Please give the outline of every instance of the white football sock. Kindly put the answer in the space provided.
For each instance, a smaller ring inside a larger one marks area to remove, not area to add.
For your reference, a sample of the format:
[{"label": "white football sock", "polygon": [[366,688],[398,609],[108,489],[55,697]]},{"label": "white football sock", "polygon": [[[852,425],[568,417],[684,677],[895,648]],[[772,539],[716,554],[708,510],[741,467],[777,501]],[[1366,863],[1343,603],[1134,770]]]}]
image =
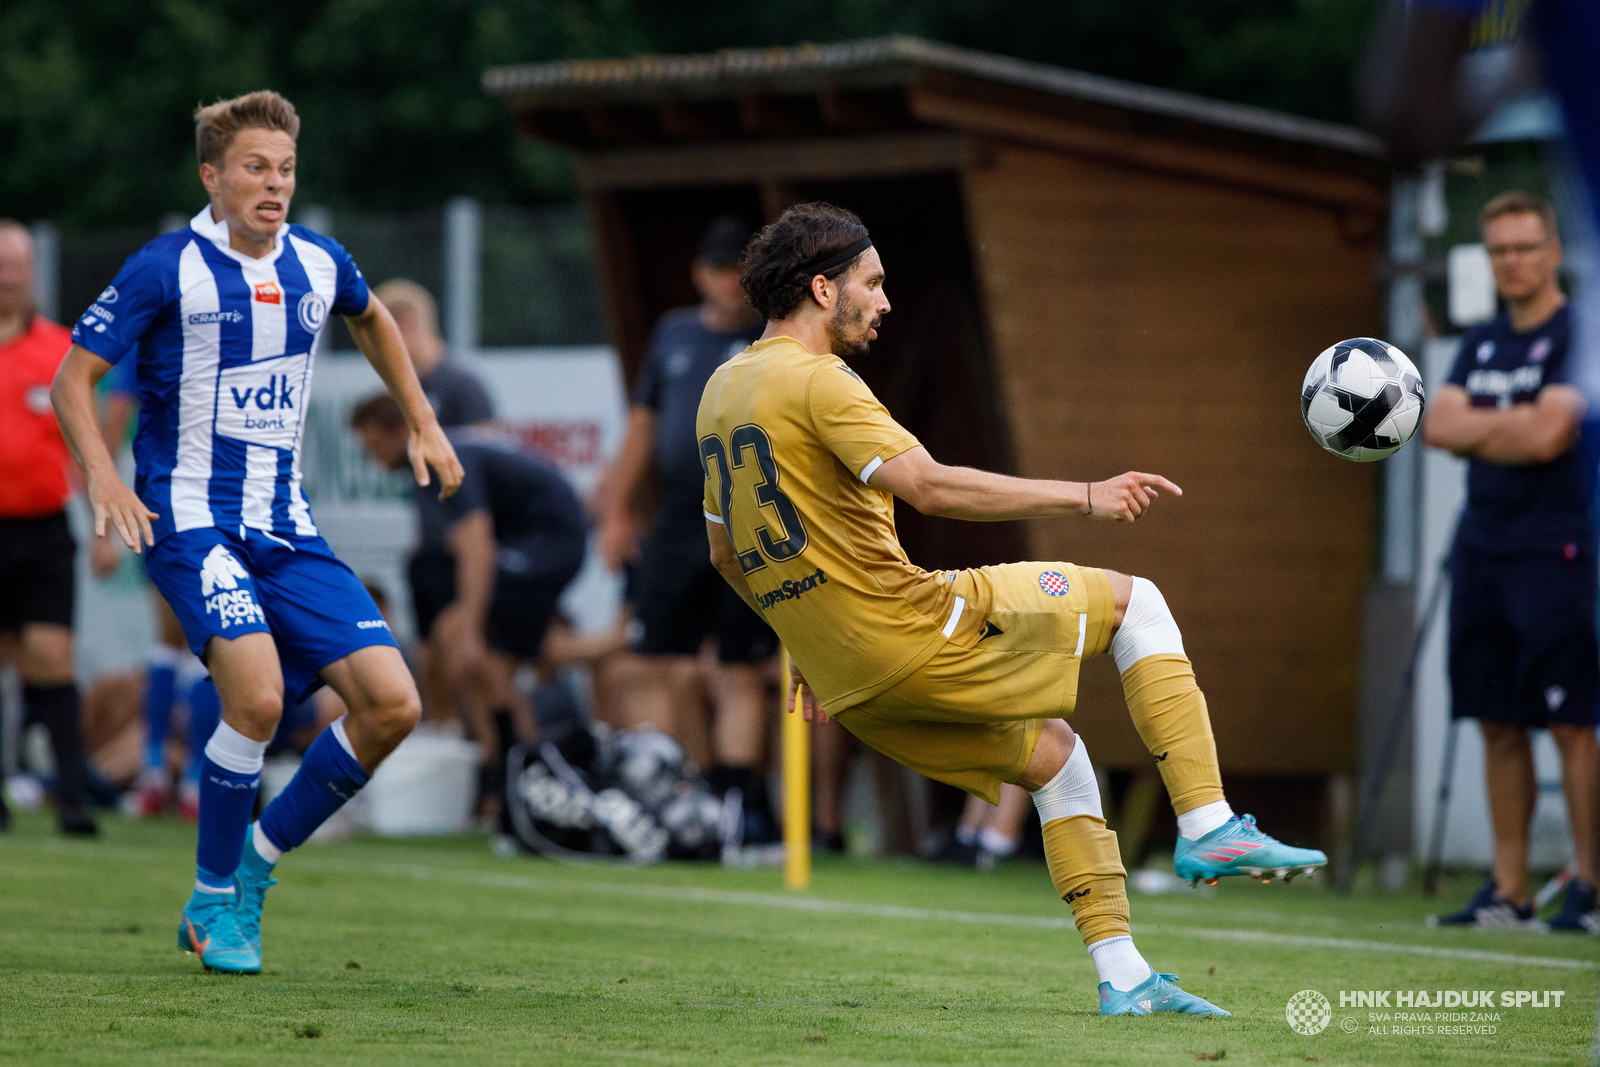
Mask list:
[{"label": "white football sock", "polygon": [[1131,936],[1123,935],[1104,939],[1088,946],[1088,951],[1098,972],[1100,981],[1109,983],[1114,991],[1129,992],[1148,979],[1153,971],[1134,945]]},{"label": "white football sock", "polygon": [[1031,794],[1043,824],[1059,819],[1086,814],[1104,818],[1099,787],[1082,735],[1077,735],[1073,750],[1063,767],[1047,784]]},{"label": "white football sock", "polygon": [[271,741],[257,741],[240,733],[224,722],[219,722],[204,750],[205,757],[221,767],[236,774],[245,775],[259,774],[263,766],[264,754]]},{"label": "white football sock", "polygon": [[266,836],[258,821],[251,824],[252,842],[258,855],[269,864],[276,864],[281,858],[282,852]]},{"label": "white football sock", "polygon": [[984,851],[1001,858],[1008,857],[1015,853],[1018,844],[1015,839],[993,828],[985,827],[979,832],[977,840],[980,848]]},{"label": "white football sock", "polygon": [[197,879],[195,883],[195,891],[206,894],[223,895],[233,895],[235,892],[233,885],[221,888],[207,885],[201,882]]},{"label": "white football sock", "polygon": [[1147,579],[1135,577],[1129,602],[1122,622],[1113,637],[1110,649],[1120,674],[1141,659],[1156,654],[1185,655],[1180,631],[1163,596],[1157,587]]},{"label": "white football sock", "polygon": [[1192,840],[1200,838],[1220,827],[1234,817],[1234,813],[1226,801],[1215,801],[1176,815],[1180,836]]}]

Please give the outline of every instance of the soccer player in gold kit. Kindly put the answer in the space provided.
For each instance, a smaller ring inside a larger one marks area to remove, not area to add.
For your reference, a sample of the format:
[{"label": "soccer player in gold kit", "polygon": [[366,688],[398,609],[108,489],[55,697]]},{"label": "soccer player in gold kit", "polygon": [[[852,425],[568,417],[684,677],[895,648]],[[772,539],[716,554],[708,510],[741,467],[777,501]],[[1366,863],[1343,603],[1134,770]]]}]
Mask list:
[{"label": "soccer player in gold kit", "polygon": [[892,496],[927,514],[984,521],[1077,515],[1135,522],[1162,491],[1181,496],[1181,489],[1160,475],[1131,472],[1097,483],[1028,480],[941,464],[888,414],[845,360],[864,354],[888,305],[881,258],[856,215],[830,204],[793,206],[754,238],[745,254],[743,287],[768,324],[761,339],[712,374],[696,420],[706,485],[704,507],[712,561],[729,583],[777,631],[790,653],[806,719],[833,716],[859,739],[911,768],[995,802],[1004,781],[1029,789],[1040,812],[1048,867],[1098,968],[1101,1014],[1228,1014],[1151,969],[1131,942],[1125,875],[1084,744],[1063,720],[1074,709],[1080,660],[1110,651],[1117,661],[1131,715],[1162,774],[1180,822],[1176,872],[1192,880],[1237,875],[1292,877],[1325,864],[1323,853],[1285,846],[1232,812],[1224,797],[1206,706],[1165,599],[1150,581],[1064,562],[1016,563],[961,571],[927,572],[909,562],[895,535]]}]

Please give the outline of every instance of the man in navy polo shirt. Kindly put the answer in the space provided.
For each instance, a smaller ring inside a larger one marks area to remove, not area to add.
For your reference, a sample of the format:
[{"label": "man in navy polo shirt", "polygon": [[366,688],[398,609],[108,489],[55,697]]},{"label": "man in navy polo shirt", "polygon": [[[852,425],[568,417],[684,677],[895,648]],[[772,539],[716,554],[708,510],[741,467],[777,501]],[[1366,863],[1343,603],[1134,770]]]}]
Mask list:
[{"label": "man in navy polo shirt", "polygon": [[1505,313],[1465,335],[1454,369],[1430,407],[1424,429],[1427,442],[1469,459],[1468,496],[1453,549],[1449,660],[1454,718],[1478,718],[1486,746],[1486,773],[1495,844],[1494,873],[1464,910],[1440,920],[1447,924],[1538,927],[1526,887],[1529,827],[1538,795],[1528,728],[1548,727],[1562,752],[1564,789],[1575,843],[1577,875],[1551,928],[1600,933],[1600,912],[1596,906],[1596,848],[1600,822],[1600,751],[1595,732],[1600,665],[1596,634],[1596,568],[1592,514],[1596,459],[1582,439],[1584,400],[1569,380],[1570,311],[1556,278],[1562,255],[1553,209],[1542,198],[1510,191],[1490,200],[1480,219]]}]

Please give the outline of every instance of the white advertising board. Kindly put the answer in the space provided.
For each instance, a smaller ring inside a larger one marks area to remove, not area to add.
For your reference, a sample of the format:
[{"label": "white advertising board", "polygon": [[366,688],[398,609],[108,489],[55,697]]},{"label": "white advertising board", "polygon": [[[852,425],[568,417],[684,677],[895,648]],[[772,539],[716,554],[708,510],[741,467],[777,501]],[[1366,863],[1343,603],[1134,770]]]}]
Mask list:
[{"label": "white advertising board", "polygon": [[[397,635],[408,639],[413,630],[404,562],[417,537],[409,475],[383,471],[366,460],[347,424],[351,406],[383,387],[374,370],[357,354],[325,354],[318,357],[306,421],[303,474],[315,521],[337,554],[364,578],[373,580],[388,592]],[[609,346],[489,350],[467,364],[487,382],[501,422],[525,444],[565,472],[582,496],[588,493],[619,446],[626,421],[626,400],[620,365]],[[129,669],[142,663],[154,638],[153,619],[140,562],[129,553],[111,577],[94,581],[88,574],[87,551],[80,551],[77,608],[80,677],[85,680],[107,670]],[[563,599],[563,607],[583,632],[604,628],[613,621],[620,601],[620,578],[605,571],[592,547],[584,568]],[[80,546],[87,546],[88,520],[80,501],[75,501],[74,518]],[[125,476],[131,481],[131,455],[122,456]]]}]

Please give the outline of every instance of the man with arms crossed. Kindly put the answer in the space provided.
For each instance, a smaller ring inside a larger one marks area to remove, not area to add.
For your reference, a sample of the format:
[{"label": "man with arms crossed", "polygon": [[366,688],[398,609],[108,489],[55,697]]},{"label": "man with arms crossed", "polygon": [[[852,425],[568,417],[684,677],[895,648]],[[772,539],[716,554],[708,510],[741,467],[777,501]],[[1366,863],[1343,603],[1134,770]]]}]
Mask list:
[{"label": "man with arms crossed", "polygon": [[842,358],[864,355],[888,306],[882,261],[858,218],[839,207],[811,202],[791,208],[754,239],[744,258],[744,287],[768,323],[762,339],[711,376],[697,418],[707,487],[703,504],[712,560],[729,583],[768,620],[790,650],[806,718],[833,716],[861,740],[915,770],[996,802],[1003,781],[1029,789],[1040,812],[1048,866],[1098,969],[1101,1014],[1228,1014],[1150,969],[1134,946],[1116,836],[1105,827],[1097,782],[1083,743],[1061,718],[1074,709],[1080,660],[1109,650],[1117,660],[1133,720],[1160,769],[1180,821],[1176,871],[1191,880],[1241,874],[1290,877],[1326,863],[1321,852],[1289,848],[1258,831],[1251,816],[1235,817],[1224,798],[1206,706],[1171,615],[1158,589],[1146,580],[1066,563],[1022,563],[929,574],[909,562],[894,533],[893,495],[926,513],[978,521],[1077,515],[1132,522],[1152,503],[1157,490],[1181,491],[1161,476],[1133,472],[1093,484],[1027,480],[938,464],[886,411]]},{"label": "man with arms crossed", "polygon": [[[211,199],[185,230],[158,237],[129,259],[114,281],[74,326],[74,344],[56,376],[51,396],[63,430],[85,471],[97,536],[112,530],[135,553],[147,547],[146,570],[181,621],[191,649],[205,661],[222,699],[222,719],[206,746],[201,780],[196,884],[179,929],[179,947],[197,953],[208,970],[249,973],[260,971],[260,916],[273,865],[351,797],[414,725],[421,711],[415,685],[373,599],[317,532],[300,485],[300,444],[315,338],[331,312],[345,315],[352,335],[406,414],[414,476],[425,485],[433,466],[447,496],[461,482],[461,468],[420,387],[394,322],[341,245],[286,220],[295,184],[297,114],[285,98],[264,90],[202,108],[195,115],[200,177]],[[287,699],[301,702],[326,682],[340,695],[349,713],[315,738],[292,782],[249,827],[262,761]],[[136,442],[136,490],[122,484],[96,424],[93,388],[113,364],[135,358],[143,412]]]},{"label": "man with arms crossed", "polygon": [[1595,458],[1579,439],[1585,403],[1570,381],[1570,311],[1556,279],[1562,256],[1554,212],[1544,200],[1519,191],[1491,199],[1479,217],[1505,313],[1464,335],[1455,367],[1427,410],[1425,441],[1470,460],[1466,502],[1453,549],[1449,657],[1453,718],[1477,718],[1484,739],[1487,786],[1495,843],[1494,871],[1470,903],[1440,923],[1486,927],[1539,927],[1527,893],[1529,829],[1538,795],[1529,727],[1548,727],[1561,752],[1564,789],[1575,846],[1576,872],[1552,929],[1600,933],[1596,896],[1596,852],[1600,830],[1600,751],[1595,732],[1600,671],[1595,618],[1597,578],[1591,510],[1595,485]]}]

